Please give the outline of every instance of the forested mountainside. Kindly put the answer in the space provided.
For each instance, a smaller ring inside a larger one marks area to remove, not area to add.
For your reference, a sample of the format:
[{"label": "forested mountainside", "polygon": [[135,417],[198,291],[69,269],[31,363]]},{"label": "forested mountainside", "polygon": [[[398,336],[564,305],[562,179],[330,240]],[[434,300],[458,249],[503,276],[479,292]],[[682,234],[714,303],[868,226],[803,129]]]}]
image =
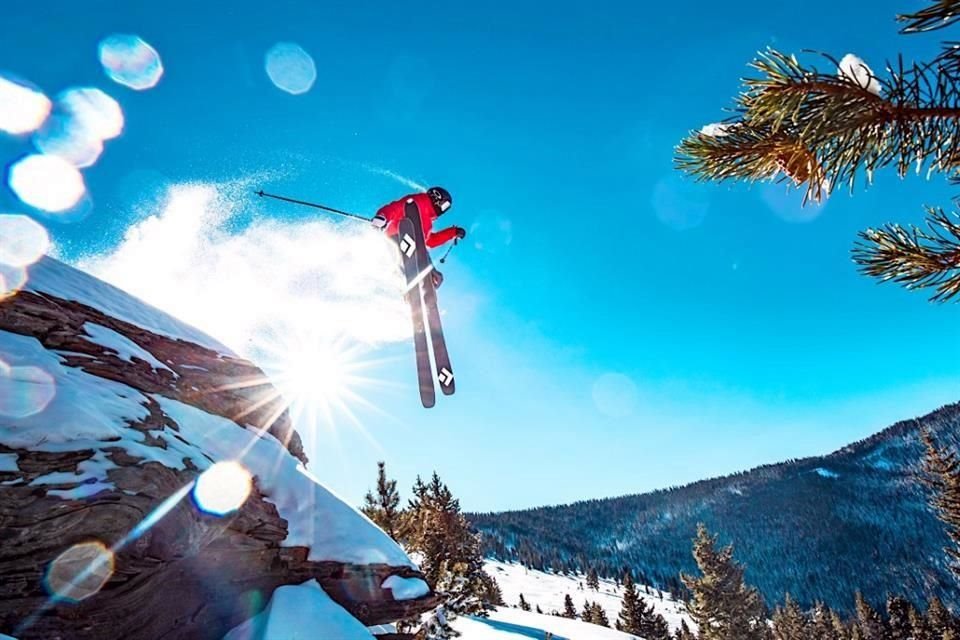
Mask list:
[{"label": "forested mountainside", "polygon": [[936,594],[953,607],[960,606],[960,596],[948,572],[943,548],[947,540],[942,526],[927,505],[927,490],[921,479],[923,448],[919,432],[928,428],[941,445],[960,446],[960,405],[953,403],[920,418],[899,422],[875,435],[824,456],[767,465],[736,474],[649,493],[509,512],[470,515],[471,521],[483,535],[486,554],[494,558],[519,561],[533,568],[583,572],[592,566],[603,576],[613,576],[630,567],[641,582],[677,592],[682,590],[677,574],[695,571],[690,544],[701,521],[725,543],[734,543],[737,559],[747,565],[747,581],[758,587],[769,604],[780,603],[787,592],[806,606],[820,600],[841,611],[852,611],[854,591],[861,590],[869,601],[882,602],[888,594],[900,594],[917,601]]}]

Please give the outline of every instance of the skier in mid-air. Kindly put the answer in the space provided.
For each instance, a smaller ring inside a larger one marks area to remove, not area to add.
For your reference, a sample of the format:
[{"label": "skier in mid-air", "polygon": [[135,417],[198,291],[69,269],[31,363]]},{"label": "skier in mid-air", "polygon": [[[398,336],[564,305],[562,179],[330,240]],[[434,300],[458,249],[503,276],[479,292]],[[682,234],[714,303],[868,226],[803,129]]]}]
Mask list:
[{"label": "skier in mid-air", "polygon": [[258,190],[257,195],[315,208],[358,220],[368,221],[394,239],[399,250],[400,265],[407,284],[404,297],[410,307],[413,324],[413,338],[421,403],[426,408],[434,407],[436,399],[435,383],[439,383],[442,394],[449,396],[455,393],[454,374],[443,332],[436,291],[443,279],[432,263],[428,249],[465,238],[467,232],[461,227],[453,226],[434,232],[433,223],[452,207],[452,196],[443,187],[432,187],[424,193],[411,194],[380,208],[372,220],[360,215],[332,208],[325,205],[295,199]]},{"label": "skier in mid-air", "polygon": [[[374,226],[385,231],[388,236],[397,236],[401,220],[405,217],[404,206],[407,201],[412,199],[419,210],[425,245],[429,248],[436,248],[452,240],[460,240],[466,237],[466,231],[461,227],[453,226],[434,232],[433,227],[435,220],[448,211],[453,203],[450,193],[442,187],[432,187],[425,192],[407,195],[380,208],[372,220]],[[439,287],[443,279],[441,273],[434,268],[432,275],[435,286]]]}]

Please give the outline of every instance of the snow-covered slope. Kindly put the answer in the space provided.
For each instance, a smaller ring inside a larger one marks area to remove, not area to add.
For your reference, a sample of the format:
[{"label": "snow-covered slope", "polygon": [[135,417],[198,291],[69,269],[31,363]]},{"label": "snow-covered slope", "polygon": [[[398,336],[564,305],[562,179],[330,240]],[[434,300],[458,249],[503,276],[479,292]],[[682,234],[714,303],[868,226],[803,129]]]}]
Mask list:
[{"label": "snow-covered slope", "polygon": [[[26,289],[0,302],[0,541],[0,632],[12,632],[22,640],[37,637],[196,637],[230,629],[256,613],[278,586],[311,582],[365,624],[388,622],[431,607],[434,599],[415,566],[398,545],[360,513],[322,486],[304,466],[306,460],[282,399],[261,371],[198,331],[127,294],[50,258],[31,267]],[[49,601],[51,582],[44,579],[58,554],[98,540],[113,572],[74,605]],[[243,474],[213,488],[213,500],[253,480],[237,506],[219,510],[203,503],[211,496],[206,471],[227,460]]]},{"label": "snow-covered slope", "polygon": [[524,611],[506,607],[501,607],[490,613],[488,618],[468,617],[460,617],[452,622],[451,626],[462,634],[458,640],[545,640],[547,632],[553,634],[553,640],[635,640],[634,636],[586,622]]},{"label": "snow-covered slope", "polygon": [[[546,615],[553,611],[563,611],[565,595],[570,595],[578,612],[582,610],[585,601],[596,602],[602,606],[612,624],[617,620],[621,607],[623,588],[608,580],[600,579],[598,592],[587,588],[585,576],[566,576],[529,569],[519,564],[488,560],[485,565],[486,571],[496,579],[501,589],[505,603],[516,607],[521,593],[534,611],[538,605]],[[685,611],[683,603],[672,600],[669,594],[638,585],[638,592],[667,622],[672,630],[679,628],[681,620],[685,620],[690,628],[696,628]]]}]

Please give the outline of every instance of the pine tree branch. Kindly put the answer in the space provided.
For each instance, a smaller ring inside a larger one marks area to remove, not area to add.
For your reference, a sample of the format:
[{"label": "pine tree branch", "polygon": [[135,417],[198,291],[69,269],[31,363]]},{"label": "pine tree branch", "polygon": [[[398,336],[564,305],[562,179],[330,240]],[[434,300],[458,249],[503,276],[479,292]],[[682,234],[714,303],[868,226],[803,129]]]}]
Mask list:
[{"label": "pine tree branch", "polygon": [[901,29],[901,33],[913,33],[937,30],[951,25],[960,18],[960,0],[936,0],[932,6],[917,12],[909,14],[904,14],[897,16],[897,21],[908,23]]},{"label": "pine tree branch", "polygon": [[916,65],[905,67],[901,60],[896,70],[888,67],[885,79],[878,78],[865,66],[839,74],[826,74],[776,50],[768,50],[752,64],[761,77],[744,79],[744,90],[736,100],[735,117],[715,133],[693,132],[679,144],[676,163],[680,170],[706,180],[747,179],[791,178],[797,186],[806,184],[806,198],[819,200],[835,185],[845,183],[852,189],[858,173],[865,172],[868,182],[876,169],[894,164],[902,177],[913,165],[919,171],[929,159],[929,170],[948,171],[957,165],[960,155],[960,79],[941,68]]},{"label": "pine tree branch", "polygon": [[927,229],[914,226],[905,228],[897,224],[888,224],[878,230],[868,229],[859,234],[860,239],[853,248],[853,258],[863,273],[881,280],[897,282],[909,289],[935,288],[935,292],[930,299],[934,301],[947,301],[960,294],[960,218],[955,214],[948,214],[939,209],[928,209]]}]

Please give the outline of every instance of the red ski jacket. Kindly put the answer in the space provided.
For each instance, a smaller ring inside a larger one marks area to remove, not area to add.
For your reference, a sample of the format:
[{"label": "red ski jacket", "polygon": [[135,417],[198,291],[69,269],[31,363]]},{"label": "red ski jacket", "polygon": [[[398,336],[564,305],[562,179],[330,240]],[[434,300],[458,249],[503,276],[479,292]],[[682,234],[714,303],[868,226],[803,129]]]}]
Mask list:
[{"label": "red ski jacket", "polygon": [[376,215],[384,217],[387,221],[385,231],[389,237],[397,235],[400,222],[405,217],[404,206],[407,200],[411,198],[418,204],[426,247],[434,248],[452,240],[456,237],[456,227],[449,227],[433,233],[433,223],[438,218],[436,210],[430,197],[425,193],[418,193],[405,196],[399,200],[389,203],[378,210]]}]

